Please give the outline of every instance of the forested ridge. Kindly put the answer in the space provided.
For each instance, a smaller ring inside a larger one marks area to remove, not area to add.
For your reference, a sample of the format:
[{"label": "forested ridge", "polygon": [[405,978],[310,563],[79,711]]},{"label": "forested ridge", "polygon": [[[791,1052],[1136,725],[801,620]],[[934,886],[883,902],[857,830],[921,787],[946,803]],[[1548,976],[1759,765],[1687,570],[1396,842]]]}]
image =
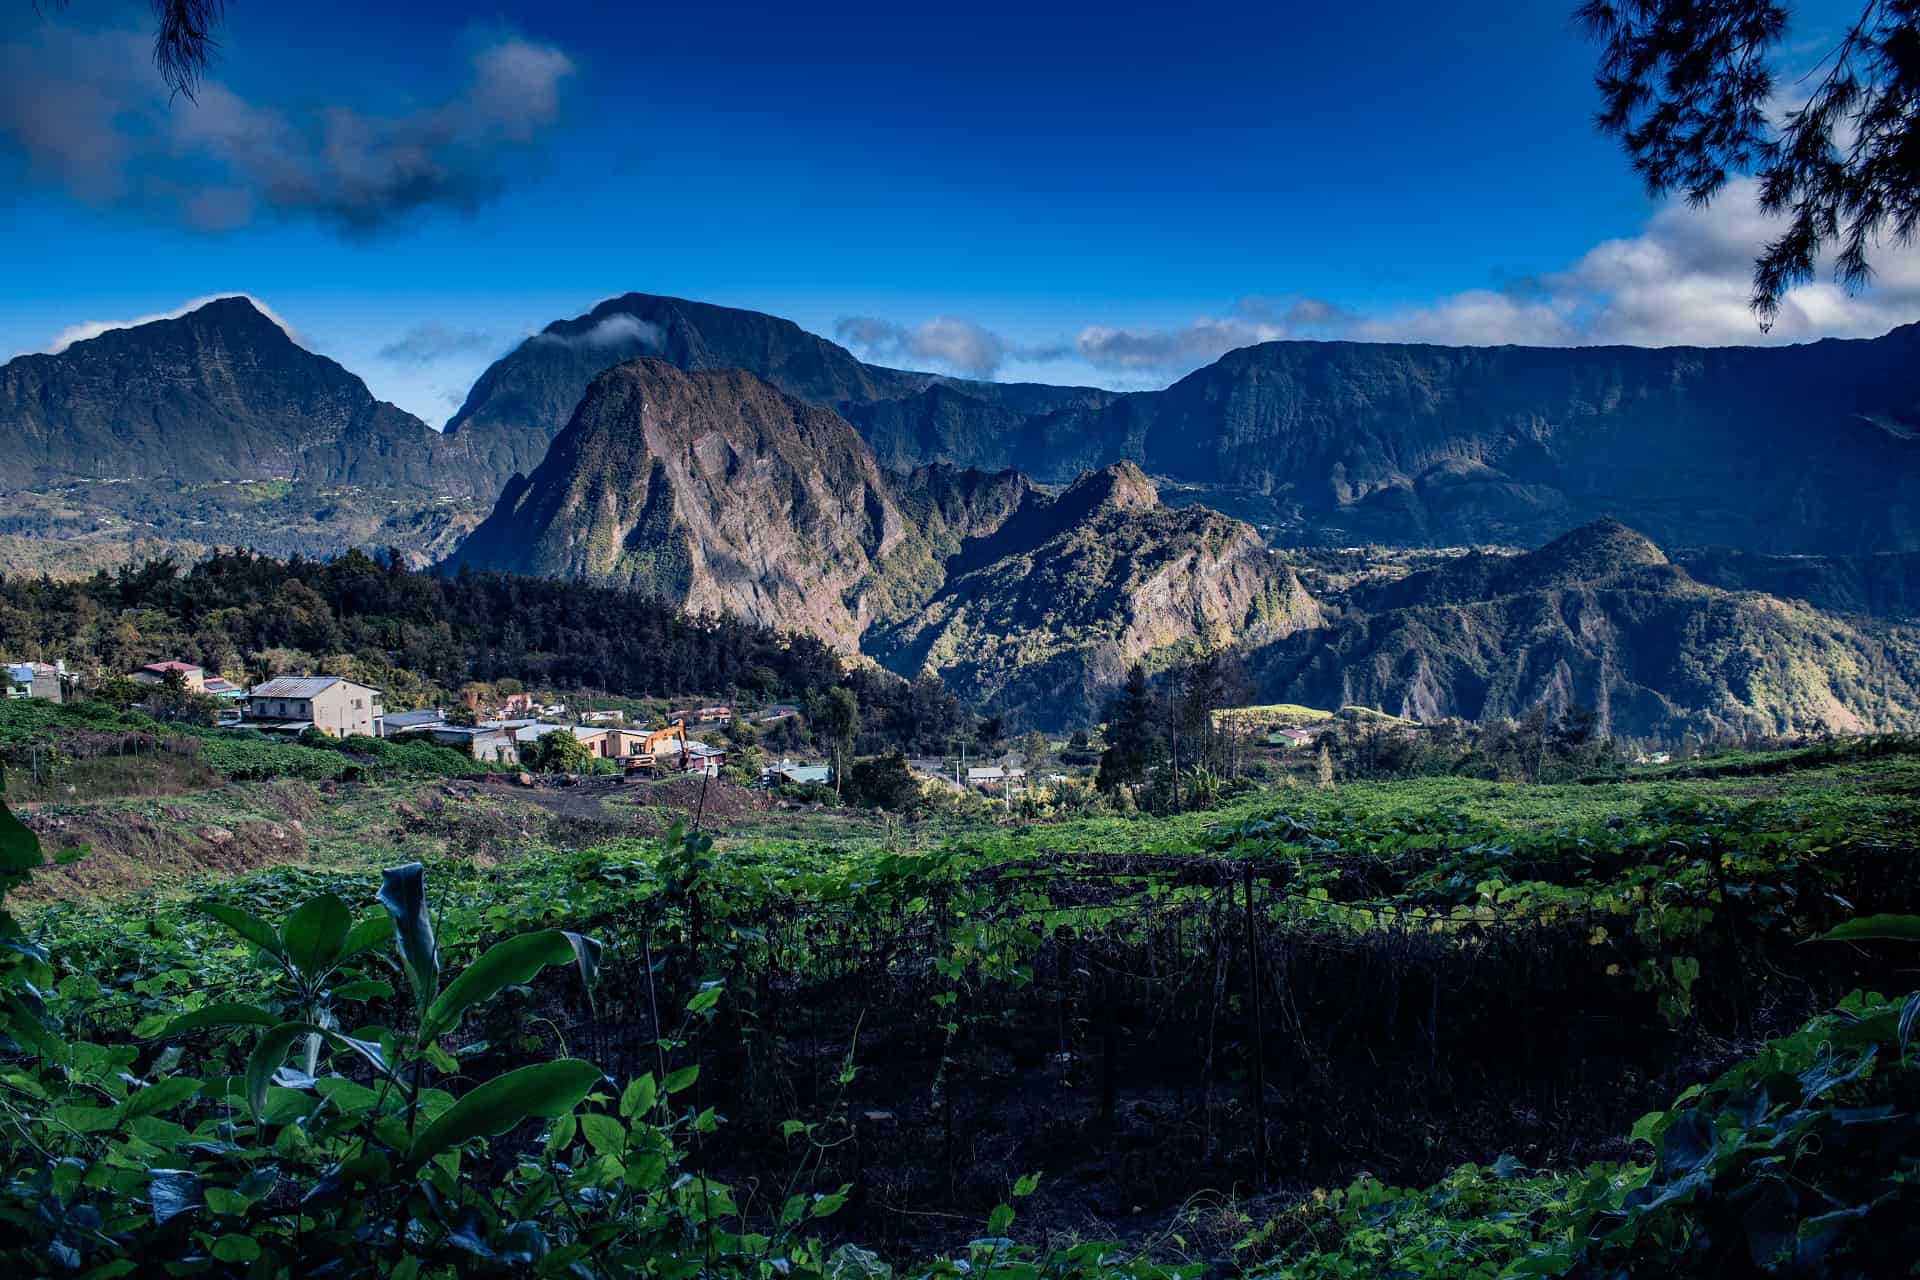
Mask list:
[{"label": "forested ridge", "polygon": [[627,696],[712,695],[805,701],[841,685],[855,693],[862,713],[862,742],[910,747],[974,729],[973,717],[931,676],[908,682],[865,666],[847,669],[828,646],[811,636],[788,634],[726,614],[691,614],[643,593],[570,582],[470,571],[441,575],[409,569],[399,555],[350,552],[332,560],[278,559],[229,550],[186,568],[165,558],[76,581],[20,576],[0,577],[0,652],[12,657],[61,659],[88,675],[113,676],[153,661],[184,659],[243,682],[298,669],[350,675],[387,689],[390,710],[447,699],[466,683],[514,679],[531,688],[597,691]]}]

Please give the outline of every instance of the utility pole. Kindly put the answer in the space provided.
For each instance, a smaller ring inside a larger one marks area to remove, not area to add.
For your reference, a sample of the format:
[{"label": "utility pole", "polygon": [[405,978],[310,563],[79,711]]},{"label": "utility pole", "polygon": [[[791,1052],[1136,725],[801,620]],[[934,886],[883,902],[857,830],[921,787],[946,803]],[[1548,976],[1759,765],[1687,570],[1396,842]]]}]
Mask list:
[{"label": "utility pole", "polygon": [[1177,713],[1171,721],[1172,737],[1171,767],[1172,771],[1172,794],[1171,799],[1173,811],[1179,813],[1181,806],[1179,778],[1178,731],[1179,723]]}]

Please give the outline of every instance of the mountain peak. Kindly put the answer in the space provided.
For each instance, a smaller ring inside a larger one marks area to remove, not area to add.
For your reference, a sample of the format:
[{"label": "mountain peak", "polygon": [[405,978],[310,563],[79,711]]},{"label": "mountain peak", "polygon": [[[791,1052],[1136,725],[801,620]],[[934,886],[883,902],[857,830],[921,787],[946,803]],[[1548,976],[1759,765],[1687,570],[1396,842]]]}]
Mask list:
[{"label": "mountain peak", "polygon": [[1530,577],[1549,577],[1561,581],[1589,581],[1610,576],[1628,568],[1668,564],[1668,558],[1651,540],[1613,517],[1604,517],[1573,529],[1524,557]]},{"label": "mountain peak", "polygon": [[1136,464],[1123,460],[1081,474],[1062,494],[1059,501],[1063,508],[1087,512],[1103,507],[1126,511],[1152,510],[1160,505],[1158,491],[1152,482]]}]

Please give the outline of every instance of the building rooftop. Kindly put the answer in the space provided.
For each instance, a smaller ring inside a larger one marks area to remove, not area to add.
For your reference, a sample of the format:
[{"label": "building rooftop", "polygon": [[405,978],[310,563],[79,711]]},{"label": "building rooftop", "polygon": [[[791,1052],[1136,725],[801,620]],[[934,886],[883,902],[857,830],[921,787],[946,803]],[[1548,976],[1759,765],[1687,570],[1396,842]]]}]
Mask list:
[{"label": "building rooftop", "polygon": [[270,680],[253,688],[250,695],[257,697],[304,699],[316,696],[344,679],[337,676],[282,676]]},{"label": "building rooftop", "polygon": [[160,674],[175,671],[185,674],[202,671],[202,667],[196,664],[192,664],[177,660],[170,660],[143,665],[139,670]]},{"label": "building rooftop", "polygon": [[831,777],[831,767],[827,764],[800,765],[788,762],[772,767],[769,772],[796,784],[815,783],[826,783]]},{"label": "building rooftop", "polygon": [[565,731],[569,726],[543,722],[516,722],[490,723],[488,727],[497,727],[511,731],[519,741],[534,741],[550,733]]},{"label": "building rooftop", "polygon": [[437,709],[423,709],[419,710],[387,713],[383,718],[385,726],[390,730],[397,728],[408,728],[437,725],[445,721],[445,714]]}]

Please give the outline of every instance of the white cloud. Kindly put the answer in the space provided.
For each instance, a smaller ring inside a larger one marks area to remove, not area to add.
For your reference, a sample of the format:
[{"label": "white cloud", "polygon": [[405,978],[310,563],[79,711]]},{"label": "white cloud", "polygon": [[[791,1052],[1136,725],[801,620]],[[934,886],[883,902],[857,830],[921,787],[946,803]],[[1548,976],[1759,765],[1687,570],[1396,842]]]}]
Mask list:
[{"label": "white cloud", "polygon": [[942,314],[912,327],[873,317],[855,316],[841,318],[835,325],[836,338],[869,359],[884,362],[901,362],[917,367],[929,365],[970,378],[990,380],[1007,360],[1046,361],[1060,358],[1068,349],[1063,346],[1029,347],[1009,342],[998,334],[974,322]]},{"label": "white cloud", "polygon": [[604,317],[584,332],[573,334],[545,331],[534,334],[531,341],[575,347],[606,348],[634,346],[647,351],[658,351],[664,346],[665,335],[660,326],[625,312],[617,312]]},{"label": "white cloud", "polygon": [[301,339],[293,328],[261,300],[245,293],[217,293],[194,298],[169,311],[145,315],[126,320],[88,321],[69,326],[55,335],[42,350],[47,354],[58,354],[76,342],[91,339],[111,330],[126,329],[160,321],[176,319],[222,298],[241,298],[247,301],[287,334],[290,340],[300,343]]},{"label": "white cloud", "polygon": [[1202,316],[1184,327],[1169,329],[1134,328],[1122,329],[1092,324],[1078,331],[1072,350],[1097,369],[1134,373],[1194,368],[1209,363],[1231,350],[1260,343],[1291,338],[1332,336],[1347,319],[1346,314],[1333,304],[1317,299],[1298,297],[1277,298],[1252,295],[1240,299],[1225,317]]},{"label": "white cloud", "polygon": [[1824,337],[1869,337],[1920,319],[1920,246],[1884,245],[1874,257],[1874,285],[1853,295],[1824,278],[1788,292],[1772,330],[1763,333],[1748,305],[1753,259],[1778,228],[1756,209],[1754,183],[1741,180],[1704,211],[1676,204],[1658,212],[1638,235],[1602,242],[1567,267],[1510,290],[1472,289],[1421,304],[1366,312],[1349,311],[1317,299],[1244,298],[1223,317],[1203,316],[1183,326],[1155,329],[1086,326],[1075,336],[1074,350],[1093,369],[1110,374],[1179,376],[1236,348],[1268,341],[1309,338],[1458,345],[1742,345],[1802,342]]}]

